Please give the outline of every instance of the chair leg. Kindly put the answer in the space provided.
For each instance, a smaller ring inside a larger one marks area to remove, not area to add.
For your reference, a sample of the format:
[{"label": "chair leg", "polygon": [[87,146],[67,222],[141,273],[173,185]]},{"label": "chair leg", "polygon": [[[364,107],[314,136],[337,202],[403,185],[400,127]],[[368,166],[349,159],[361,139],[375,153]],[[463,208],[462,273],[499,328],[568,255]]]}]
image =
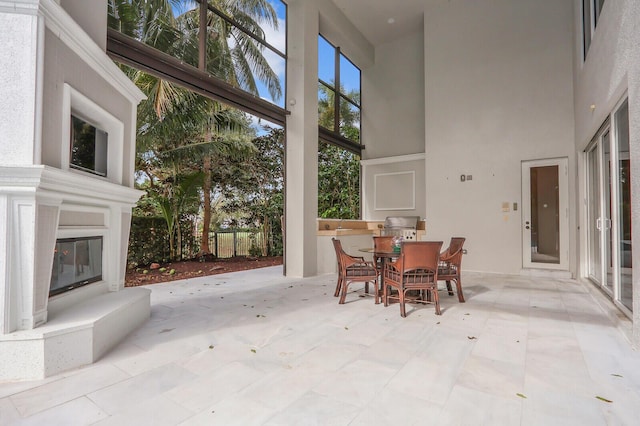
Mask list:
[{"label": "chair leg", "polygon": [[374,281],[375,297],[375,304],[379,304],[380,302],[380,291],[378,281]]},{"label": "chair leg", "polygon": [[449,296],[453,296],[453,292],[450,280],[446,280],[446,284]]},{"label": "chair leg", "polygon": [[369,291],[369,282],[367,282],[369,281],[365,282],[365,293],[367,293],[368,295]]},{"label": "chair leg", "polygon": [[341,290],[342,278],[343,277],[339,276],[338,277],[336,288],[334,293],[334,297],[338,297],[340,293]]},{"label": "chair leg", "polygon": [[339,302],[339,304],[344,304],[346,299],[347,289],[348,289],[349,281],[346,279],[344,279],[342,285],[341,290],[341,294]]},{"label": "chair leg", "polygon": [[441,311],[440,306],[438,293],[437,288],[431,290],[430,291],[432,294],[433,303],[435,304],[435,311],[436,315],[441,315]]},{"label": "chair leg", "polygon": [[403,289],[399,289],[398,293],[399,297],[400,311],[401,317],[406,317],[405,298],[405,293]]},{"label": "chair leg", "polygon": [[458,298],[460,303],[465,303],[465,301],[462,289],[461,283],[461,279],[459,277],[455,279],[455,281],[457,289]]}]

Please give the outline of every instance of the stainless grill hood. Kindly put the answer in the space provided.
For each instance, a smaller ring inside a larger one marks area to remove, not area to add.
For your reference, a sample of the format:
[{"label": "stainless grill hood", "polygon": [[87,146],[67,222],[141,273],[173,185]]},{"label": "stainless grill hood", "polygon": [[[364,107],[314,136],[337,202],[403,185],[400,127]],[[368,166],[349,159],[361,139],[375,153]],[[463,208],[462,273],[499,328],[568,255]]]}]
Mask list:
[{"label": "stainless grill hood", "polygon": [[390,216],[385,219],[384,226],[385,229],[408,229],[417,230],[417,224],[420,218],[419,216]]},{"label": "stainless grill hood", "polygon": [[417,239],[417,225],[420,218],[419,216],[388,216],[385,220],[381,235],[392,236],[400,236],[409,241]]}]

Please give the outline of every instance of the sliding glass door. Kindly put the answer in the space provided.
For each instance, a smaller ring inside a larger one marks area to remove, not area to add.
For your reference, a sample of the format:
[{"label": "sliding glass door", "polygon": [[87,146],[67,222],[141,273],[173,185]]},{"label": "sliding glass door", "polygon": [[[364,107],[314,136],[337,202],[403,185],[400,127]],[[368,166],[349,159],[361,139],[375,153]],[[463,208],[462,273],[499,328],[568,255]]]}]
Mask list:
[{"label": "sliding glass door", "polygon": [[586,215],[587,219],[588,259],[587,275],[617,302],[630,311],[632,310],[632,288],[631,197],[629,141],[628,103],[625,99],[614,111],[610,119],[605,122],[585,152],[587,175],[586,189],[587,201]]}]

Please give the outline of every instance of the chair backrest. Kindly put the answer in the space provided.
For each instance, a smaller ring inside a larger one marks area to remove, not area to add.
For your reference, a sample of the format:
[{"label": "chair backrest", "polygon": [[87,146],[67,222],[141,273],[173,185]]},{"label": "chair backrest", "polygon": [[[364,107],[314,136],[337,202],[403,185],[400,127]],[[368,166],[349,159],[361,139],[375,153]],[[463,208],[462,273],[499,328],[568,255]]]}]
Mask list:
[{"label": "chair backrest", "polygon": [[421,241],[419,242],[403,242],[401,250],[403,261],[404,271],[408,271],[418,269],[423,269],[433,271],[437,270],[441,248],[443,243],[440,241]]},{"label": "chair backrest", "polygon": [[373,236],[374,246],[374,251],[381,252],[393,252],[393,236]]},{"label": "chair backrest", "polygon": [[332,242],[336,253],[336,257],[338,266],[338,272],[341,273],[343,268],[342,254],[344,253],[340,240],[335,238],[332,238]]},{"label": "chair backrest", "polygon": [[449,246],[447,250],[448,261],[453,264],[459,267],[461,263],[463,251],[462,251],[465,240],[465,238],[461,237],[452,237]]}]

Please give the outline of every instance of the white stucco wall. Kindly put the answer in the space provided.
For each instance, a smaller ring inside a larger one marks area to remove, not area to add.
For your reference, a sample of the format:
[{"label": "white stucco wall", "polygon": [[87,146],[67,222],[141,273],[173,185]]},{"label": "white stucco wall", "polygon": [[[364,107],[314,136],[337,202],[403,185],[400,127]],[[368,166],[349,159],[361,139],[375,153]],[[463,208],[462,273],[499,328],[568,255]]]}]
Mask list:
[{"label": "white stucco wall", "polygon": [[0,145],[0,166],[9,165],[32,165],[38,154],[39,138],[38,128],[34,124],[34,112],[38,107],[38,50],[38,17],[32,15],[3,12],[0,8],[0,40],[2,40],[2,53],[0,57],[0,114]]},{"label": "white stucco wall", "polygon": [[[66,150],[61,148],[63,143],[65,117],[66,111],[60,108],[63,103],[64,83],[68,84],[123,124],[124,129],[135,129],[136,106],[132,106],[131,102],[113,89],[112,83],[92,70],[90,66],[75,52],[74,52],[51,31],[47,30],[45,36],[44,82],[43,106],[47,113],[43,115],[42,122],[43,129],[42,164],[54,167],[60,168],[62,159],[61,153],[66,156]],[[135,133],[128,131],[123,134],[122,152],[120,176],[109,177],[115,182],[121,182],[126,186],[133,186],[135,160],[134,155]],[[110,138],[110,144],[115,142]]]},{"label": "white stucco wall", "polygon": [[[502,202],[521,204],[521,161],[559,157],[569,158],[569,188],[575,188],[576,162],[574,150],[573,81],[573,47],[572,4],[568,1],[468,0],[442,3],[426,8],[424,28],[425,62],[426,210],[427,238],[448,241],[451,236],[465,236],[468,253],[464,260],[464,269],[518,274],[522,268],[522,227],[521,210],[503,213]],[[570,208],[570,251],[575,254],[575,208]],[[460,174],[472,175],[474,180],[461,183]],[[575,191],[571,191],[570,206],[575,206]],[[570,269],[575,271],[575,262],[572,258]]]},{"label": "white stucco wall", "polygon": [[107,16],[107,1],[103,0],[60,0],[60,4],[76,23],[78,23],[97,45],[104,50],[106,50]]},{"label": "white stucco wall", "polygon": [[[640,48],[640,4],[635,0],[625,0],[607,1],[604,6],[585,61],[582,60],[581,11],[581,1],[574,0],[574,22],[577,29],[575,44],[575,111],[576,151],[581,154],[600,126],[616,105],[626,94],[629,100],[632,220],[633,225],[632,245],[640,248],[640,232],[637,225],[640,221],[640,107]],[[636,271],[633,275],[633,342],[636,347],[640,346],[640,291],[640,275]],[[634,270],[640,262],[640,250],[633,250]],[[581,253],[581,263],[586,264],[586,248],[584,240],[581,245],[584,249]]]},{"label": "white stucco wall", "polygon": [[[386,216],[403,215],[425,217],[425,169],[424,162],[425,134],[424,117],[425,109],[424,86],[424,39],[422,30],[394,41],[375,47],[375,64],[362,70],[362,142],[365,146],[362,156],[364,161],[361,175],[363,194],[361,203],[363,219],[371,220],[384,220]],[[377,184],[389,179],[394,179],[393,175],[402,176],[401,180],[405,180],[409,172],[415,176],[415,186],[403,185],[402,192],[396,191],[387,186]],[[407,210],[407,201],[415,207]],[[388,209],[391,207],[405,207],[401,209]],[[397,205],[390,201],[397,200]],[[388,208],[380,208],[382,204]]]},{"label": "white stucco wall", "polygon": [[362,100],[363,104],[362,125],[362,141],[365,146],[363,153],[363,159],[383,158],[409,154],[424,153],[425,128],[424,123],[425,102],[424,93],[424,43],[423,34],[421,31],[387,44],[377,46],[375,50],[375,64],[362,70]]}]

